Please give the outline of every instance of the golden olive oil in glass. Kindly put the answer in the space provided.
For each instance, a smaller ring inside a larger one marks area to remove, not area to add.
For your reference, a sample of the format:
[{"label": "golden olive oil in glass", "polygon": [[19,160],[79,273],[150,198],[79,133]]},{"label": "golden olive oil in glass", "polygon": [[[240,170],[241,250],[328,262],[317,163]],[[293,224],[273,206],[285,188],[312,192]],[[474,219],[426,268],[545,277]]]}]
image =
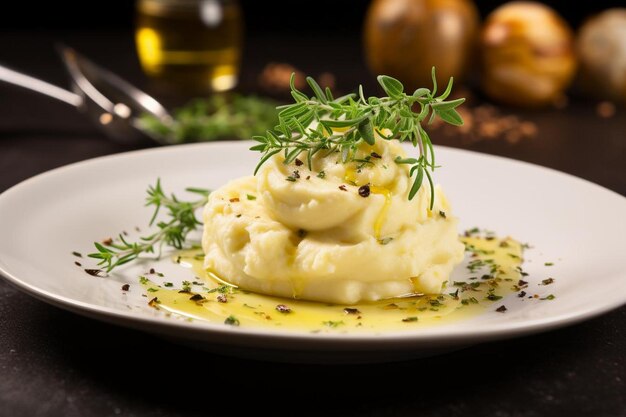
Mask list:
[{"label": "golden olive oil in glass", "polygon": [[242,37],[242,19],[239,5],[236,0],[138,0],[136,4],[137,10],[136,44],[140,61],[144,71],[148,76],[169,86],[178,88],[217,91],[231,90],[238,82]]}]

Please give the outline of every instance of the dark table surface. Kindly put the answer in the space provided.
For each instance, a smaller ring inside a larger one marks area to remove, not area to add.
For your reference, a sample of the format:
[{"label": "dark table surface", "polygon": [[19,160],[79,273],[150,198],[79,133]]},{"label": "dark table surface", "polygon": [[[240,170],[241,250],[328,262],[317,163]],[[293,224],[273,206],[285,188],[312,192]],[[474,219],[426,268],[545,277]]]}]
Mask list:
[{"label": "dark table surface", "polygon": [[[365,416],[400,415],[441,416],[626,416],[626,307],[571,327],[529,337],[480,345],[443,356],[392,364],[323,366],[266,363],[219,356],[182,347],[142,333],[86,319],[35,300],[0,280],[0,416],[167,416],[232,415],[248,409],[256,415],[310,415]],[[480,141],[468,144],[457,138],[434,135],[437,142],[515,158],[566,171],[626,195],[626,110],[618,108],[616,116],[606,119],[597,116],[594,102],[574,98],[566,109],[519,113],[520,117],[538,124],[538,136],[512,145],[503,140]],[[119,145],[106,139],[72,108],[28,92],[0,85],[0,192],[33,175],[74,161],[135,149],[137,145]],[[53,51],[54,41],[65,40],[99,63],[142,85],[143,81],[129,33],[55,34],[4,34],[0,36],[0,61],[63,86],[68,81]],[[335,72],[339,88],[350,89],[357,79],[373,83],[364,66],[357,40],[284,39],[250,36],[246,44],[242,90],[255,91],[255,76],[268,61],[289,61],[309,73]]]}]

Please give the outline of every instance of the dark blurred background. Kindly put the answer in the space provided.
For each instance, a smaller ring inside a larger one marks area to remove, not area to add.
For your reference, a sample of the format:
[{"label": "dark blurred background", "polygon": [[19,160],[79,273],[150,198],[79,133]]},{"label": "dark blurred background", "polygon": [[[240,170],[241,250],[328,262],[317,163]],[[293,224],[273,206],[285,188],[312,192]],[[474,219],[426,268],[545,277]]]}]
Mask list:
[{"label": "dark blurred background", "polygon": [[[253,0],[239,0],[244,13],[248,35],[271,33],[285,33],[312,36],[328,31],[337,34],[352,36],[360,34],[363,20],[369,1],[358,0],[352,1],[332,0],[272,2]],[[74,30],[131,29],[134,17],[134,2],[127,0],[111,0],[104,2],[40,2],[36,4],[29,2],[12,2],[11,9],[0,14],[0,26],[2,31],[37,30],[69,31]],[[570,0],[547,0],[542,2],[552,7],[558,12],[575,28],[587,17],[610,7],[623,7],[625,3],[619,0],[605,0],[574,2]],[[493,9],[506,2],[501,0],[475,0],[483,19]],[[268,4],[280,12],[268,11]],[[288,14],[293,17],[285,18]]]}]

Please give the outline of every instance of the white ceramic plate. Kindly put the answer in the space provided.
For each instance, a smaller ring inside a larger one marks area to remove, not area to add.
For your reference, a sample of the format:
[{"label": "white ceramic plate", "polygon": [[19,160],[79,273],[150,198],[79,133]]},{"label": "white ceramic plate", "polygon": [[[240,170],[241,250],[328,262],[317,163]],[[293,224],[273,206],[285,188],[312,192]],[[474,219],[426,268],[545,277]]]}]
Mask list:
[{"label": "white ceramic plate", "polygon": [[[246,150],[251,144],[242,142],[189,145],[139,151],[81,162],[34,177],[0,195],[0,273],[23,291],[52,304],[94,318],[154,333],[207,349],[240,355],[296,361],[382,361],[429,354],[485,341],[524,335],[572,324],[618,307],[626,302],[626,221],[626,198],[589,182],[552,170],[517,161],[459,150],[437,148],[438,163],[444,166],[436,172],[436,178],[444,187],[463,228],[478,226],[533,244],[524,267],[535,281],[549,276],[557,278],[548,290],[536,286],[538,294],[553,293],[558,297],[551,301],[522,303],[514,294],[505,301],[509,309],[505,315],[491,311],[468,320],[453,322],[444,326],[375,335],[315,334],[276,330],[260,330],[168,318],[148,307],[139,289],[125,294],[120,290],[121,282],[135,282],[141,266],[131,266],[106,279],[91,277],[75,265],[71,251],[92,252],[91,242],[137,226],[145,226],[150,212],[143,204],[146,187],[160,177],[167,190],[181,192],[187,186],[216,188],[233,178],[250,174],[259,156]],[[547,268],[544,262],[553,262],[554,266]]]}]

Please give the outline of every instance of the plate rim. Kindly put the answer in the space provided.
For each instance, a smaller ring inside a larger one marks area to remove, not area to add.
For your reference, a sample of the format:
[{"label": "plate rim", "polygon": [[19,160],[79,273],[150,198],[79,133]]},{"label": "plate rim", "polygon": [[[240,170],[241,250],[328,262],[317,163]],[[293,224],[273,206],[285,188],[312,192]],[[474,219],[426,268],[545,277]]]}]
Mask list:
[{"label": "plate rim", "polygon": [[[98,305],[77,300],[42,289],[16,276],[7,269],[0,257],[0,277],[27,294],[56,307],[98,320],[138,329],[149,327],[166,329],[186,338],[198,339],[210,339],[214,336],[229,335],[226,344],[247,344],[250,339],[257,341],[269,339],[287,341],[316,348],[334,347],[345,345],[351,348],[372,349],[377,347],[393,345],[397,348],[412,347],[426,342],[430,345],[467,343],[469,338],[472,343],[514,337],[556,329],[594,318],[626,305],[626,296],[607,304],[597,305],[573,312],[542,318],[528,319],[516,324],[505,323],[491,324],[486,329],[456,329],[452,332],[446,330],[446,326],[407,331],[394,331],[381,334],[373,333],[354,334],[332,333],[312,333],[304,331],[284,331],[226,326],[220,323],[186,322],[134,314],[102,305]],[[33,184],[69,170],[79,169],[83,166],[125,158],[132,158],[145,154],[166,153],[172,149],[191,149],[195,148],[245,146],[251,141],[221,141],[217,142],[184,144],[128,151],[86,159],[51,169],[28,178],[12,186],[0,194],[0,215],[4,201],[12,195]],[[626,197],[617,192],[583,178],[552,168],[503,156],[444,146],[435,146],[448,152],[499,160],[535,169],[546,170],[554,175],[561,176],[610,193],[626,202]],[[278,346],[290,350],[290,343]]]}]

